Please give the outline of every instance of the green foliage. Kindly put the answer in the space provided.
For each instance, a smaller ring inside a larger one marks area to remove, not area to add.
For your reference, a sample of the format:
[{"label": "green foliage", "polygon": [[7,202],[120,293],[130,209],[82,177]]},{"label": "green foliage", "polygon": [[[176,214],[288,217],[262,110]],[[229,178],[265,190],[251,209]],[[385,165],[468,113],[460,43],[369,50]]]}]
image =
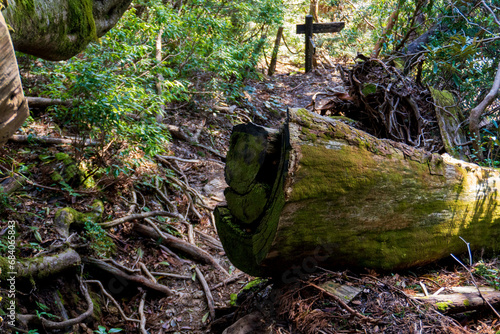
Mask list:
[{"label": "green foliage", "polygon": [[108,237],[105,230],[97,223],[90,220],[87,220],[84,225],[85,237],[90,244],[90,248],[98,255],[102,257],[105,257],[112,253],[115,248],[113,241]]},{"label": "green foliage", "polygon": [[474,274],[481,277],[486,280],[487,284],[488,284],[493,287],[497,290],[500,290],[500,268],[492,266],[487,264],[482,261],[480,261],[474,266],[473,271]]},{"label": "green foliage", "polygon": [[[79,136],[95,138],[101,143],[95,151],[87,152],[89,156],[101,155],[108,143],[114,141],[127,142],[129,147],[137,147],[150,157],[163,152],[170,139],[169,131],[157,120],[166,113],[164,106],[169,103],[189,101],[196,90],[202,87],[221,97],[232,99],[240,97],[243,80],[256,74],[255,67],[267,40],[265,36],[269,29],[282,23],[284,6],[282,0],[247,0],[243,1],[195,0],[180,2],[165,3],[160,0],[137,0],[115,27],[96,43],[91,43],[85,52],[67,61],[55,63],[42,61],[43,65],[31,68],[32,74],[46,77],[48,82],[43,88],[45,94],[53,98],[73,100],[73,107],[54,107],[53,114],[58,124],[72,130]],[[161,60],[156,59],[156,40],[159,35],[162,46]],[[82,157],[85,153],[81,152],[75,157]]]},{"label": "green foliage", "polygon": [[94,330],[95,333],[102,334],[108,334],[121,332],[124,329],[118,328],[112,328],[108,331],[106,328],[106,327],[99,325],[98,328],[98,330]]}]

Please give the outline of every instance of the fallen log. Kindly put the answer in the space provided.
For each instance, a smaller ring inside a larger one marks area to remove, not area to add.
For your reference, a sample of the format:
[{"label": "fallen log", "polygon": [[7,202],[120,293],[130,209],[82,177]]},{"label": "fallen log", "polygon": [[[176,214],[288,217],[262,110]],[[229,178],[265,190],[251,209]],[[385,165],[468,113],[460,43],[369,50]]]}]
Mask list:
[{"label": "fallen log", "polygon": [[226,180],[229,187],[226,191],[227,206],[219,206],[215,212],[217,230],[228,257],[236,267],[254,276],[281,276],[286,281],[296,279],[320,266],[329,268],[350,267],[392,270],[426,264],[454,253],[467,251],[461,236],[470,243],[472,248],[500,252],[499,172],[455,159],[446,154],[441,155],[385,139],[379,139],[337,120],[310,113],[303,109],[291,109],[289,117],[278,133],[251,123],[235,126],[232,135],[226,165]]},{"label": "fallen log", "polygon": [[454,287],[447,289],[450,293],[426,296],[418,295],[413,298],[425,303],[432,305],[438,310],[443,313],[450,314],[455,314],[475,310],[486,309],[490,306],[484,301],[487,300],[492,305],[500,305],[500,291],[496,290],[492,287],[480,287],[481,295],[479,293],[477,288],[473,286],[467,286],[463,287]]}]

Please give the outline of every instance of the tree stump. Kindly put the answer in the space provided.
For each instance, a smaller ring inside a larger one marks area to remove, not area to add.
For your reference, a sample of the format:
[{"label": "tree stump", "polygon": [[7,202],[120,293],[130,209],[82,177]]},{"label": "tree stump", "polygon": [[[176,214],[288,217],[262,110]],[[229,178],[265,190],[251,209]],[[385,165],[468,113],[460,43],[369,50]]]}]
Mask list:
[{"label": "tree stump", "polygon": [[226,190],[227,205],[218,207],[215,212],[217,229],[227,255],[236,267],[254,276],[281,276],[284,281],[292,280],[314,270],[317,265],[327,268],[350,267],[392,270],[421,265],[468,250],[459,236],[468,241],[474,249],[483,248],[497,253],[500,249],[500,216],[498,190],[500,175],[496,170],[485,168],[444,155],[434,154],[389,140],[378,139],[341,121],[310,113],[304,109],[290,109],[288,119],[279,131],[265,128],[250,123],[236,126],[233,131],[226,166],[226,180],[229,186]]}]

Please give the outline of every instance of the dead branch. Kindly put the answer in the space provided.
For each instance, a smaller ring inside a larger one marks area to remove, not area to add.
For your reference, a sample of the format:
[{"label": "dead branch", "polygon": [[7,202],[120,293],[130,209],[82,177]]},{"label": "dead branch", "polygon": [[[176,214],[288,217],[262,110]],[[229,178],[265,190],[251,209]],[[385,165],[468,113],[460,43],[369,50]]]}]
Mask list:
[{"label": "dead branch", "polygon": [[67,144],[71,145],[78,144],[82,144],[85,146],[94,146],[98,144],[98,142],[93,140],[74,137],[60,138],[51,137],[45,136],[18,135],[13,135],[8,139],[13,142],[26,143],[35,142],[45,144]]},{"label": "dead branch", "polygon": [[139,306],[139,310],[138,310],[140,317],[140,329],[142,334],[148,334],[148,332],[146,329],[146,318],[144,312],[144,308],[146,296],[146,292],[145,291],[142,295]]},{"label": "dead branch", "polygon": [[207,245],[219,251],[224,251],[224,249],[221,243],[216,239],[211,236],[197,230],[195,230],[195,233],[199,235],[201,238],[202,239],[206,241]]},{"label": "dead branch", "polygon": [[230,275],[220,265],[217,261],[206,252],[200,248],[187,242],[183,240],[170,235],[159,230],[157,226],[152,222],[147,222],[153,227],[149,227],[141,224],[135,224],[133,229],[137,232],[153,239],[158,240],[165,245],[179,250],[189,255],[194,259],[200,262],[207,264],[213,265],[228,276]]},{"label": "dead branch", "polygon": [[238,280],[244,276],[243,272],[233,276],[225,280],[224,281],[217,284],[210,289],[214,290],[220,287],[225,286],[228,284],[232,283]]},{"label": "dead branch", "polygon": [[61,106],[72,107],[74,102],[73,100],[66,100],[54,99],[39,97],[26,97],[28,104],[30,108],[45,108],[56,105]]},{"label": "dead branch", "polygon": [[202,286],[203,290],[205,293],[207,299],[207,303],[212,321],[215,320],[215,309],[214,302],[212,294],[203,274],[197,266],[194,268],[197,276],[197,278]]},{"label": "dead branch", "polygon": [[147,268],[144,263],[140,262],[139,261],[139,266],[141,269],[144,275],[148,277],[155,283],[157,283],[157,281],[156,279]]},{"label": "dead branch", "polygon": [[112,221],[101,223],[99,224],[103,227],[107,228],[115,226],[125,222],[131,221],[137,219],[143,219],[151,217],[159,216],[163,216],[180,219],[183,219],[183,217],[177,214],[166,211],[149,211],[151,212],[146,212],[138,214],[131,214],[131,215],[116,219]]},{"label": "dead branch", "polygon": [[494,288],[482,287],[478,288],[473,286],[469,286],[465,287],[453,287],[445,290],[452,292],[445,294],[435,294],[427,296],[419,295],[413,298],[427,304],[433,305],[439,312],[446,314],[454,314],[472,311],[482,309],[489,307],[496,313],[497,313],[493,306],[494,305],[500,305],[500,292],[495,290]]},{"label": "dead branch", "polygon": [[151,272],[152,275],[161,276],[178,279],[182,279],[189,280],[193,277],[186,275],[180,275],[171,273],[161,272]]},{"label": "dead branch", "polygon": [[17,314],[17,318],[20,323],[27,327],[31,325],[40,325],[47,329],[64,329],[66,328],[82,322],[86,319],[93,314],[94,306],[89,293],[86,287],[79,277],[78,279],[80,283],[80,288],[84,295],[86,301],[88,305],[88,309],[82,314],[75,318],[60,322],[56,322],[46,319],[41,316],[33,314],[21,315],[23,314]]},{"label": "dead branch", "polygon": [[94,283],[99,285],[103,294],[116,306],[119,312],[125,321],[136,322],[140,322],[140,320],[127,317],[117,301],[105,290],[101,282],[97,280],[86,280],[85,283]]},{"label": "dead branch", "polygon": [[26,182],[25,178],[18,174],[13,175],[15,176],[9,177],[8,177],[1,182],[0,183],[0,192],[2,192],[6,194],[9,194],[14,192],[23,186]]},{"label": "dead branch", "polygon": [[161,292],[169,296],[175,295],[177,293],[161,284],[155,283],[141,275],[133,274],[135,275],[128,274],[117,268],[101,260],[89,257],[82,259],[84,263],[94,266],[110,274],[118,276],[130,281],[137,283],[153,290]]}]

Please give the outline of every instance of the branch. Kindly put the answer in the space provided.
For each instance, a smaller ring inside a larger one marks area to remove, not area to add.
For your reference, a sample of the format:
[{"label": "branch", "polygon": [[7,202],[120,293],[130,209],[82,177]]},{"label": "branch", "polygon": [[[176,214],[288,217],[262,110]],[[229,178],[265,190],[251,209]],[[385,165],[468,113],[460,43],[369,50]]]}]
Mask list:
[{"label": "branch", "polygon": [[101,223],[100,224],[102,227],[107,228],[115,226],[125,222],[131,221],[137,219],[141,219],[158,216],[163,216],[180,219],[183,219],[183,217],[177,214],[166,211],[162,211],[158,210],[160,211],[154,211],[146,212],[138,214],[131,214],[131,215],[116,219],[112,221]]},{"label": "branch", "polygon": [[483,155],[481,150],[479,121],[481,116],[484,112],[487,107],[497,98],[500,87],[500,62],[499,62],[495,78],[492,87],[486,96],[476,107],[471,110],[469,118],[469,130],[472,137],[473,143],[473,147],[477,156],[479,160],[483,160]]},{"label": "branch", "polygon": [[94,146],[98,144],[98,142],[93,140],[74,137],[72,138],[59,138],[44,136],[20,135],[13,135],[8,139],[13,142],[26,143],[35,142],[45,144],[67,144],[71,145],[81,143],[85,146]]}]

